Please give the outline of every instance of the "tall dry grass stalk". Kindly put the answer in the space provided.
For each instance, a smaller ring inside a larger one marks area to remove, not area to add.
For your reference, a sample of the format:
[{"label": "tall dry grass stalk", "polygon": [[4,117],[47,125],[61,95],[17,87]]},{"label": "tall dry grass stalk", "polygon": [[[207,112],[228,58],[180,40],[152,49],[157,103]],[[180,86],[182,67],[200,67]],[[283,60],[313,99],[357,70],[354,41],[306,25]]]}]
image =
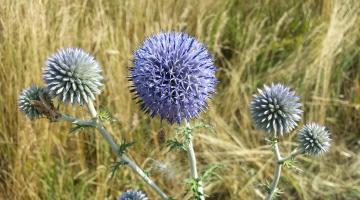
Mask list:
[{"label": "tall dry grass stalk", "polygon": [[[0,199],[114,199],[123,190],[129,188],[143,188],[153,200],[157,196],[148,188],[128,169],[121,169],[114,180],[108,179],[110,165],[115,158],[98,134],[91,130],[73,135],[68,133],[69,126],[64,123],[49,124],[45,119],[32,122],[20,114],[17,108],[17,96],[22,89],[32,84],[42,85],[41,74],[44,61],[55,50],[62,47],[80,47],[94,54],[103,67],[106,79],[104,91],[98,100],[101,107],[113,112],[118,122],[108,127],[116,140],[137,141],[136,145],[129,149],[130,156],[144,168],[149,170],[151,177],[163,188],[176,199],[188,199],[191,195],[186,195],[182,177],[188,177],[186,155],[168,153],[164,141],[173,136],[170,126],[157,120],[151,120],[140,112],[129,91],[127,78],[133,50],[150,34],[164,30],[186,31],[208,44],[211,51],[215,54],[220,82],[217,94],[211,104],[209,113],[202,116],[204,121],[209,122],[214,126],[213,134],[200,131],[194,135],[199,171],[211,163],[222,163],[227,167],[221,172],[222,178],[207,184],[205,189],[210,199],[258,199],[264,195],[261,185],[271,178],[273,170],[272,154],[263,138],[263,133],[255,130],[251,124],[248,106],[256,87],[268,83],[280,81],[297,89],[303,101],[306,112],[305,121],[315,121],[325,123],[333,131],[333,149],[328,155],[316,160],[300,157],[297,169],[285,169],[279,185],[283,193],[281,199],[360,199],[360,144],[359,140],[360,102],[360,68],[359,57],[360,27],[360,3],[356,1],[321,1],[254,1],[236,0],[218,1],[214,0],[156,1],[85,1],[73,0],[51,1],[3,0],[0,7]],[[86,117],[81,108],[60,108],[81,117]],[[293,135],[287,138],[282,149],[291,150]]]}]

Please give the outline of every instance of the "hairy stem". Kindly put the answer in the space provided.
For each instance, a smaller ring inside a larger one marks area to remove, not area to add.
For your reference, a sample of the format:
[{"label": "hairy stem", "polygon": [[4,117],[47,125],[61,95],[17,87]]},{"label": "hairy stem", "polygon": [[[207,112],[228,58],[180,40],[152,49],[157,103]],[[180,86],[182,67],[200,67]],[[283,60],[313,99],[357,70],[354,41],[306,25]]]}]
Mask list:
[{"label": "hairy stem", "polygon": [[280,179],[281,174],[281,170],[282,164],[283,163],[279,162],[282,158],[281,157],[278,145],[278,144],[277,140],[274,145],[275,163],[275,168],[274,177],[272,183],[270,187],[270,190],[265,200],[270,200],[272,199],[274,195],[278,184]]},{"label": "hairy stem", "polygon": [[[192,178],[199,181],[199,184],[198,191],[200,195],[200,200],[205,200],[204,193],[204,191],[201,180],[199,180],[199,179],[198,172],[197,174],[196,158],[193,146],[192,139],[192,134],[189,135],[190,138],[187,150],[188,157],[190,165],[191,174]],[[186,123],[185,121],[187,127],[190,127],[190,125],[187,120]]]},{"label": "hairy stem", "polygon": [[[126,162],[128,166],[140,176],[161,198],[165,200],[169,199],[169,197],[152,181],[140,167],[127,156],[124,154],[119,158],[123,161]],[[111,136],[104,127],[101,122],[97,122],[96,128],[107,142],[108,143],[115,154],[118,155],[119,150],[119,146],[115,143]],[[88,106],[88,108],[92,118],[96,118],[97,117],[97,113],[92,101],[89,101]]]}]

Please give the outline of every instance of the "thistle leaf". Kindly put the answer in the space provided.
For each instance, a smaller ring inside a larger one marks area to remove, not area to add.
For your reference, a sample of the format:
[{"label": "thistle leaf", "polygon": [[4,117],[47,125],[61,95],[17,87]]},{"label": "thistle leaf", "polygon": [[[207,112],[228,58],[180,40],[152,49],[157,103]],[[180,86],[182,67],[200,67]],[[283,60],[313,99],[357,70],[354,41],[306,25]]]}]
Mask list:
[{"label": "thistle leaf", "polygon": [[226,167],[222,164],[212,164],[208,166],[202,174],[201,177],[201,179],[204,183],[207,182],[211,181],[215,179],[221,179],[221,176],[215,171],[217,171]]},{"label": "thistle leaf", "polygon": [[75,133],[81,131],[85,129],[91,128],[95,128],[93,126],[89,125],[85,125],[75,124],[75,126],[71,128],[70,128],[69,132],[71,133]]},{"label": "thistle leaf", "polygon": [[121,167],[128,164],[126,161],[121,161],[123,160],[119,161],[118,161],[112,164],[111,168],[111,172],[110,179],[112,179],[115,175],[120,167]]},{"label": "thistle leaf", "polygon": [[98,114],[98,119],[103,122],[108,122],[112,123],[118,121],[117,119],[113,117],[109,111],[105,110],[100,110],[100,112]]},{"label": "thistle leaf", "polygon": [[177,140],[178,139],[170,139],[168,140],[167,140],[166,144],[170,149],[171,150],[181,150],[185,151],[187,150],[185,145]]},{"label": "thistle leaf", "polygon": [[124,141],[120,144],[118,152],[118,156],[120,157],[125,153],[128,148],[136,143],[135,141],[128,143],[127,143]]}]

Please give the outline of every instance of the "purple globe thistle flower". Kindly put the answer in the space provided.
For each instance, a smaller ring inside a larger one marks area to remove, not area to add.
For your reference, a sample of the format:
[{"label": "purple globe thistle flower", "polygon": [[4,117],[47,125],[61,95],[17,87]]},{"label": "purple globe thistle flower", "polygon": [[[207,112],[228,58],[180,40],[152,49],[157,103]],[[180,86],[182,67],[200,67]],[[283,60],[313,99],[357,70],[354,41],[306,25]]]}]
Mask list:
[{"label": "purple globe thistle flower", "polygon": [[141,47],[135,51],[133,61],[134,65],[131,69],[130,79],[133,83],[133,88],[132,90],[140,100],[141,104],[141,109],[152,116],[159,115],[162,119],[166,119],[171,123],[175,122],[180,124],[184,119],[188,120],[194,117],[197,117],[199,113],[207,108],[207,100],[211,94],[215,92],[215,86],[217,82],[215,75],[216,69],[214,65],[212,57],[204,45],[199,42],[194,38],[185,33],[169,32],[165,32],[147,38]]},{"label": "purple globe thistle flower", "polygon": [[101,74],[101,69],[95,58],[81,49],[71,48],[62,49],[57,52],[48,58],[43,74],[43,79],[47,84],[51,96],[57,96],[58,99],[66,103],[70,102],[73,104],[77,103],[82,105],[90,100],[95,100],[95,96],[101,92],[99,88],[102,85],[101,81],[103,78]]},{"label": "purple globe thistle flower", "polygon": [[123,193],[118,199],[119,200],[148,200],[147,196],[141,191],[127,191]]},{"label": "purple globe thistle flower", "polygon": [[263,89],[258,89],[259,93],[258,95],[254,95],[254,98],[251,103],[251,112],[252,118],[257,128],[261,129],[269,133],[279,134],[282,135],[291,131],[297,126],[297,122],[302,118],[300,117],[302,110],[300,109],[301,105],[299,101],[299,97],[296,96],[294,91],[292,91],[287,87],[280,84],[273,84],[269,87],[265,85]]},{"label": "purple globe thistle flower", "polygon": [[298,140],[299,146],[301,150],[305,153],[309,155],[321,155],[329,151],[331,144],[330,134],[326,127],[320,125],[315,123],[309,123],[311,124],[307,124],[299,131]]},{"label": "purple globe thistle flower", "polygon": [[[44,88],[36,86],[31,87],[23,90],[20,94],[18,98],[18,106],[21,112],[23,112],[27,117],[31,119],[35,119],[43,116],[45,113],[40,110],[37,103],[41,101],[40,96],[41,94],[46,95],[46,99],[50,101],[51,101],[48,93],[47,92]],[[47,103],[51,104],[51,102]]]}]

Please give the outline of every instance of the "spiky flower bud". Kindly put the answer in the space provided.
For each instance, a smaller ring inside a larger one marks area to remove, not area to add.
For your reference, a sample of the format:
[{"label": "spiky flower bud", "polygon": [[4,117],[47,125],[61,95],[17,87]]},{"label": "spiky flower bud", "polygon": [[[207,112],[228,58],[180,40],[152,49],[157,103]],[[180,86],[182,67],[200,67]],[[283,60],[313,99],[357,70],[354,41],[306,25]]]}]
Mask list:
[{"label": "spiky flower bud", "polygon": [[133,89],[130,91],[135,92],[141,103],[141,108],[152,116],[159,115],[162,119],[166,119],[171,123],[181,123],[184,119],[188,120],[199,115],[198,114],[203,110],[207,108],[207,100],[211,94],[215,92],[215,86],[217,82],[215,75],[216,68],[214,65],[212,57],[209,53],[205,46],[192,37],[185,33],[169,32],[164,32],[147,38],[143,44],[134,54],[133,67],[131,71],[130,79],[133,83]]},{"label": "spiky flower bud", "polygon": [[95,96],[101,92],[99,88],[102,84],[101,81],[103,78],[101,74],[101,69],[95,58],[81,49],[71,48],[62,49],[57,52],[48,58],[43,74],[43,79],[47,84],[51,95],[56,96],[60,101],[67,102],[82,104],[86,103],[90,100],[95,100]]},{"label": "spiky flower bud", "polygon": [[118,200],[148,200],[147,196],[141,191],[127,191],[125,192],[120,196]]},{"label": "spiky flower bud", "polygon": [[329,151],[331,144],[330,134],[328,130],[324,126],[314,123],[309,123],[311,124],[307,124],[299,131],[298,140],[299,146],[301,150],[305,153],[309,155],[321,155]]},{"label": "spiky flower bud", "polygon": [[[45,114],[38,106],[40,103],[38,102],[41,102],[40,95],[45,95],[45,98],[49,101],[51,101],[46,89],[45,89],[41,87],[33,86],[31,87],[23,90],[20,94],[18,98],[18,106],[21,112],[22,111],[28,118],[33,119],[35,119],[41,117]],[[47,102],[50,103],[52,102]]]},{"label": "spiky flower bud", "polygon": [[254,96],[254,98],[251,103],[251,112],[252,118],[257,128],[261,129],[269,133],[279,134],[282,135],[291,131],[297,126],[297,122],[301,119],[302,110],[300,109],[301,105],[299,101],[299,97],[296,96],[294,91],[292,91],[287,87],[286,87],[281,84],[272,84],[270,87],[265,85],[263,89],[258,89],[259,94]]}]

